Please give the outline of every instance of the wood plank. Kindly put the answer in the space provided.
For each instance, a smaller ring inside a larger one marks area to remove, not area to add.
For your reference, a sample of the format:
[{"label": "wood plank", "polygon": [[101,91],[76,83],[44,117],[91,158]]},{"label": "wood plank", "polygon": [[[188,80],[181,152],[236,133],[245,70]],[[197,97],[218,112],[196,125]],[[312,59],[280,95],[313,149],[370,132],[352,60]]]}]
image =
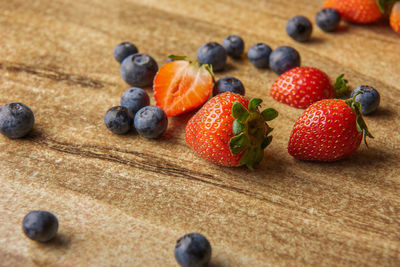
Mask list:
[{"label": "wood plank", "polygon": [[[35,129],[27,138],[12,141],[0,135],[0,258],[5,266],[55,265],[60,266],[176,266],[173,251],[176,239],[185,233],[195,231],[203,233],[210,239],[213,247],[212,266],[335,266],[340,265],[395,266],[400,264],[400,202],[399,157],[400,139],[398,134],[400,95],[399,37],[383,22],[368,26],[345,24],[336,34],[326,34],[314,27],[313,41],[305,44],[296,43],[285,34],[284,27],[290,17],[299,13],[313,19],[323,1],[301,0],[294,5],[290,0],[272,1],[119,0],[62,1],[39,0],[32,3],[20,0],[0,0],[0,104],[16,101],[29,105],[36,115]],[[229,59],[227,71],[217,74],[217,78],[230,74],[244,81],[248,97],[260,96],[266,105],[278,109],[280,117],[271,123],[274,128],[274,139],[259,167],[252,172],[242,168],[226,168],[210,164],[198,157],[184,142],[184,127],[191,114],[170,119],[167,133],[161,140],[147,140],[132,134],[117,136],[108,132],[102,121],[107,109],[119,103],[120,94],[128,87],[120,77],[118,64],[112,57],[112,48],[121,41],[133,41],[142,52],[150,53],[161,66],[169,54],[181,54],[194,58],[198,47],[207,40],[219,41],[233,32],[245,38],[247,48],[257,42],[266,42],[274,48],[281,45],[291,45],[301,52],[303,65],[320,67],[332,78],[344,72],[352,85],[371,84],[380,91],[382,100],[380,110],[366,120],[376,139],[370,141],[370,148],[362,147],[348,160],[327,164],[302,162],[293,159],[287,152],[287,144],[293,124],[302,111],[276,102],[269,95],[269,88],[277,76],[270,70],[257,70],[246,60],[234,61]],[[21,230],[21,219],[31,209],[48,209],[60,218],[60,235],[48,245],[37,244],[25,238]]]}]

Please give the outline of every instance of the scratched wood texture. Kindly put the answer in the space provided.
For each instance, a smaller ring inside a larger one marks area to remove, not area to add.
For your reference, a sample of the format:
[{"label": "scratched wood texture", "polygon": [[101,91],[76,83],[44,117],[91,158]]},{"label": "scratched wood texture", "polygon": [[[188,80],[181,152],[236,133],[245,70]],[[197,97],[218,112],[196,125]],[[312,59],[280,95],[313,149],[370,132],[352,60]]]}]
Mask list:
[{"label": "scratched wood texture", "polygon": [[[384,21],[368,26],[342,24],[338,33],[327,34],[314,27],[313,39],[305,44],[296,43],[286,36],[284,28],[287,20],[294,15],[301,14],[313,19],[322,2],[314,0],[269,0],[201,0],[99,0],[77,1],[47,0],[0,0],[0,104],[15,101],[23,102],[31,107],[36,117],[35,129],[27,138],[12,141],[0,135],[0,266],[176,266],[173,250],[176,239],[186,232],[201,232],[209,238],[213,247],[212,266],[400,266],[400,260],[400,139],[399,135],[400,87],[400,39]],[[128,87],[120,78],[119,65],[112,56],[113,47],[119,42],[130,41],[136,44],[140,51],[151,54],[161,66],[170,53],[195,57],[197,48],[206,41],[222,41],[228,34],[239,34],[245,39],[247,48],[257,42],[265,42],[274,48],[280,45],[292,45],[301,53],[303,65],[322,68],[331,78],[344,72],[352,85],[369,84],[380,90],[382,99],[379,111],[366,119],[375,139],[370,141],[370,149],[363,146],[348,160],[327,164],[296,161],[286,151],[292,125],[302,112],[274,101],[269,95],[269,87],[277,77],[271,70],[257,70],[246,60],[230,61],[227,70],[216,76],[233,75],[243,80],[249,97],[260,96],[264,101],[264,107],[273,107],[280,112],[280,117],[271,123],[274,128],[274,139],[258,169],[250,172],[244,168],[224,168],[207,163],[192,152],[184,142],[184,126],[191,114],[170,119],[168,131],[162,139],[150,141],[133,134],[122,136],[113,135],[103,125],[105,110],[119,103],[120,94]],[[21,230],[21,222],[24,215],[32,209],[44,209],[54,212],[60,220],[59,236],[48,244],[38,244],[25,238]]]}]

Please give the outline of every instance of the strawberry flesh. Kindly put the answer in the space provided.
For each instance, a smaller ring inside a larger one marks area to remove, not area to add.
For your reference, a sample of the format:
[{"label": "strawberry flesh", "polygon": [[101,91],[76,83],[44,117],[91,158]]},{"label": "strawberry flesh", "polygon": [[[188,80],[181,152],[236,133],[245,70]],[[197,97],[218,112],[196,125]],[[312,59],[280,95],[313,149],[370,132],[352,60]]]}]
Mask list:
[{"label": "strawberry flesh", "polygon": [[213,89],[213,78],[209,71],[204,66],[200,66],[196,63],[191,63],[184,60],[178,60],[166,64],[157,73],[154,80],[153,87],[155,100],[158,107],[162,108],[168,117],[172,117],[197,108],[204,104],[207,100]]}]

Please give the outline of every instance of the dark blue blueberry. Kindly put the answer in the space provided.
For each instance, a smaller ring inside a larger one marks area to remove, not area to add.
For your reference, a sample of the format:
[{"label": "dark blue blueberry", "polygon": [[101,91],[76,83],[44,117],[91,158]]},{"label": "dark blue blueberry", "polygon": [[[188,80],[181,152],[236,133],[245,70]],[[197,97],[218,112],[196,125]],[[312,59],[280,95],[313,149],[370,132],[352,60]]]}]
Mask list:
[{"label": "dark blue blueberry", "polygon": [[104,121],[107,128],[112,132],[116,134],[124,134],[131,130],[132,126],[132,118],[129,114],[129,112],[127,108],[122,106],[117,106],[110,108],[106,113],[104,117]]},{"label": "dark blue blueberry", "polygon": [[226,51],[227,54],[233,58],[240,58],[243,53],[244,49],[244,42],[242,38],[236,35],[230,35],[223,40],[222,45]]},{"label": "dark blue blueberry", "polygon": [[204,44],[198,49],[197,54],[197,59],[200,64],[207,64],[212,65],[213,70],[215,71],[219,71],[223,70],[226,64],[227,56],[225,49],[219,44],[215,42],[209,42]]},{"label": "dark blue blueberry", "polygon": [[54,238],[57,233],[58,229],[58,221],[57,217],[53,214],[47,211],[40,211],[36,210],[30,212],[24,217],[22,225],[25,235],[29,238],[36,241],[42,242],[46,242]]},{"label": "dark blue blueberry", "polygon": [[317,13],[316,18],[316,23],[320,29],[326,32],[332,32],[336,30],[339,25],[341,19],[341,15],[340,14],[336,9],[328,8],[327,9],[323,9]]},{"label": "dark blue blueberry", "polygon": [[0,133],[7,137],[12,138],[20,138],[26,135],[30,132],[33,127],[35,119],[33,113],[29,107],[21,103],[10,103],[4,105],[0,107]]},{"label": "dark blue blueberry", "polygon": [[270,67],[274,72],[280,75],[285,72],[293,68],[301,66],[300,65],[301,61],[300,54],[294,48],[287,46],[281,46],[272,51],[269,58]]},{"label": "dark blue blueberry", "polygon": [[303,16],[297,16],[293,17],[287,22],[286,27],[287,34],[295,40],[299,42],[304,42],[310,39],[313,27],[309,19]]},{"label": "dark blue blueberry", "polygon": [[373,87],[364,85],[359,87],[352,91],[351,96],[352,97],[358,92],[362,91],[362,94],[358,94],[356,97],[356,101],[360,102],[361,106],[361,112],[363,115],[367,115],[375,111],[378,107],[380,103],[380,96],[378,92]]},{"label": "dark blue blueberry", "polygon": [[250,48],[247,54],[249,60],[255,67],[260,68],[268,68],[269,64],[269,58],[272,51],[272,50],[269,46],[264,43],[257,43]]},{"label": "dark blue blueberry", "polygon": [[168,126],[168,120],[163,110],[157,107],[153,106],[146,106],[139,110],[136,114],[134,118],[134,126],[136,130],[141,136],[152,139],[161,137],[166,130]]},{"label": "dark blue blueberry", "polygon": [[206,237],[198,233],[190,233],[181,237],[177,242],[174,251],[175,258],[179,265],[183,267],[206,267],[210,261],[212,252],[211,246],[209,242]]},{"label": "dark blue blueberry", "polygon": [[129,42],[124,42],[122,43],[121,43],[116,46],[115,47],[113,52],[115,60],[116,59],[120,64],[127,56],[138,53],[138,51],[137,47],[133,44]]},{"label": "dark blue blueberry", "polygon": [[128,109],[130,117],[133,119],[137,111],[143,107],[148,106],[150,103],[150,99],[148,95],[143,89],[135,87],[133,87],[126,90],[121,97],[120,104]]},{"label": "dark blue blueberry", "polygon": [[230,92],[242,95],[245,95],[245,89],[242,83],[239,79],[230,76],[226,76],[218,80],[215,84],[213,90],[213,96],[226,92]]},{"label": "dark blue blueberry", "polygon": [[123,79],[127,83],[132,86],[140,87],[144,87],[151,86],[153,82],[154,77],[158,70],[158,66],[155,60],[150,56],[146,54],[135,54],[127,57],[122,61],[121,66],[120,72]]}]

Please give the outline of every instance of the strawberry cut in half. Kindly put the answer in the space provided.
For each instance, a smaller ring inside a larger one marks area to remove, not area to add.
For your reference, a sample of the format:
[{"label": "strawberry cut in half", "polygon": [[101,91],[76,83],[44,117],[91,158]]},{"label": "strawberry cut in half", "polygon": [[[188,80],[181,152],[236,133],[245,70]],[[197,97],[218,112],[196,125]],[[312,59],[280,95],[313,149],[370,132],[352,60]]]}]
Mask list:
[{"label": "strawberry cut in half", "polygon": [[231,167],[245,165],[250,169],[255,165],[261,162],[264,156],[264,149],[272,142],[272,136],[268,134],[273,130],[266,122],[278,117],[278,112],[270,107],[262,111],[258,110],[261,103],[261,99],[254,98],[250,100],[241,95],[229,92],[225,92],[212,98],[190,119],[186,127],[185,137],[188,145],[198,153],[203,158],[218,165],[227,166]]},{"label": "strawberry cut in half", "polygon": [[182,57],[171,56],[172,58],[177,60],[168,63],[161,68],[159,70],[154,79],[153,88],[156,105],[162,109],[166,113],[167,117],[173,117],[200,107],[207,101],[212,91],[214,84],[214,78],[212,68],[208,65],[201,65],[196,61],[191,62]]}]

